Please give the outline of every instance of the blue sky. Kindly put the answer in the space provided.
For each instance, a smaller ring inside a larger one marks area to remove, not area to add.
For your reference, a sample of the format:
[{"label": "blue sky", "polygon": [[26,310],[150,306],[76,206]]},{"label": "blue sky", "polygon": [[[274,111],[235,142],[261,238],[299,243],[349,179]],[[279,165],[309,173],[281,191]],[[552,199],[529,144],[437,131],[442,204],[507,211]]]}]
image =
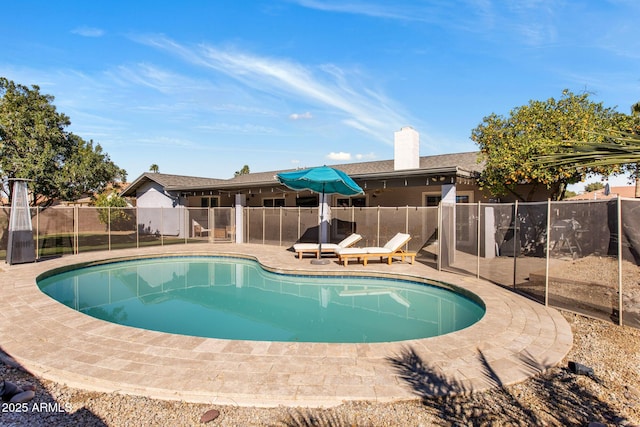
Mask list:
[{"label": "blue sky", "polygon": [[55,96],[55,106],[72,119],[70,131],[101,144],[114,162],[127,170],[130,181],[156,163],[163,173],[229,178],[246,163],[253,172],[393,158],[393,132],[410,125],[421,133],[420,155],[477,150],[469,135],[491,112],[508,115],[510,110],[533,99],[560,98],[563,89],[591,92],[593,100],[628,114],[631,104],[640,101],[640,40],[637,36],[640,7],[638,0],[582,1],[542,0],[502,1],[483,0],[385,1],[352,0],[188,1],[46,1],[22,0],[3,3],[3,22],[0,28],[0,75],[23,85],[39,84],[42,92]]}]

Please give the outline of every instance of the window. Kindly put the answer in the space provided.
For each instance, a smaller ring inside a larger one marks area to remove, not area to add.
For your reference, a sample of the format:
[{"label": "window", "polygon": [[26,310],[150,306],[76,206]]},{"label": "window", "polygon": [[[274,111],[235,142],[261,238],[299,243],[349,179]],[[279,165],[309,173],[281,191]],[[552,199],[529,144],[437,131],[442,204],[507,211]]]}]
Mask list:
[{"label": "window", "polygon": [[285,205],[285,199],[283,198],[264,198],[263,201],[263,207],[284,207]]},{"label": "window", "polygon": [[315,196],[311,196],[309,197],[300,197],[296,198],[296,207],[317,207],[319,203],[318,199],[319,198]]},{"label": "window", "polygon": [[434,206],[438,206],[442,198],[440,195],[425,195],[425,200],[424,205],[430,207]]},{"label": "window", "polygon": [[[423,193],[424,201],[423,205],[429,207],[438,206],[442,199],[441,193]],[[456,195],[456,203],[472,203],[473,196],[472,192],[464,191],[466,192],[458,192]]]},{"label": "window", "polygon": [[202,197],[201,200],[201,207],[206,208],[219,207],[219,198],[218,196],[215,196],[211,197]]},{"label": "window", "polygon": [[366,207],[366,197],[353,197],[349,198],[338,198],[336,202],[336,206],[341,207],[348,207],[352,206],[357,207]]}]

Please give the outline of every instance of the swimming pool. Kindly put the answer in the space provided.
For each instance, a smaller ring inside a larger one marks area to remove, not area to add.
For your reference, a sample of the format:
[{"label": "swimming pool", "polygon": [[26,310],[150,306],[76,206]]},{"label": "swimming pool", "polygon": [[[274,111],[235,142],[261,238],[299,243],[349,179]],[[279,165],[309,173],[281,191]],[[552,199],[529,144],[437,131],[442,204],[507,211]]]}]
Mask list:
[{"label": "swimming pool", "polygon": [[362,276],[290,275],[266,271],[257,261],[236,257],[206,256],[160,257],[108,263],[81,268],[39,278],[38,286],[46,294],[69,307],[96,318],[124,325],[176,334],[226,339],[269,341],[349,343],[365,343],[399,341],[436,336],[466,328],[481,319],[485,311],[482,302],[472,294],[464,295],[436,284]]}]

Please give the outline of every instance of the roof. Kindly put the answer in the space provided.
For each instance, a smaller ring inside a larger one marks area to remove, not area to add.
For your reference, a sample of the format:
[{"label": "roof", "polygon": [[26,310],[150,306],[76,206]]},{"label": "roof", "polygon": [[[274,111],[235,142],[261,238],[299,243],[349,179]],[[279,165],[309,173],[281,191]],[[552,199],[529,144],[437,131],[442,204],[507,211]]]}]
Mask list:
[{"label": "roof", "polygon": [[122,191],[121,195],[125,197],[136,196],[136,191],[139,187],[148,182],[156,182],[168,191],[175,190],[182,190],[190,188],[208,188],[216,186],[219,183],[223,183],[228,180],[178,175],[147,172],[141,175]]},{"label": "roof", "polygon": [[635,186],[611,186],[610,190],[608,195],[605,195],[605,189],[600,189],[595,191],[587,192],[565,199],[566,200],[604,200],[613,199],[618,197],[629,198],[635,198]]},{"label": "roof", "polygon": [[[478,162],[478,152],[457,153],[420,157],[420,168],[413,169],[394,170],[394,160],[389,160],[353,163],[330,166],[346,173],[353,179],[382,179],[397,176],[404,176],[438,174],[451,174],[468,177],[474,176],[483,170],[483,165]],[[179,191],[208,189],[237,189],[250,186],[271,185],[277,184],[276,175],[283,172],[293,171],[297,169],[287,169],[238,175],[230,179],[222,179],[206,178],[146,172],[136,179],[122,192],[122,196],[135,196],[137,189],[143,184],[150,181],[158,183],[168,191]]]}]

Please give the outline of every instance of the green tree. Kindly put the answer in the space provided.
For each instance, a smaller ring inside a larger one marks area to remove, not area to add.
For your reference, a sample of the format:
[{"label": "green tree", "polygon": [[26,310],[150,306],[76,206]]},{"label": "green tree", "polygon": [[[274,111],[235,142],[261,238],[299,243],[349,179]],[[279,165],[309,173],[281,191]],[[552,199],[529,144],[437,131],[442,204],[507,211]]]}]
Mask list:
[{"label": "green tree", "polygon": [[[640,199],[640,161],[636,161],[635,163],[626,165],[627,171],[631,173],[635,178],[635,197]],[[640,120],[640,101],[631,106],[631,115],[637,125]],[[635,126],[635,129],[632,130],[634,134],[640,133],[638,126]]]},{"label": "green tree", "polygon": [[[587,93],[577,95],[565,89],[559,101],[553,98],[543,101],[531,101],[526,105],[514,108],[507,118],[494,113],[484,118],[482,123],[472,131],[471,139],[479,145],[481,153],[480,160],[485,162],[485,169],[480,179],[480,185],[496,196],[511,194],[523,201],[530,201],[537,189],[543,186],[551,190],[551,195],[554,200],[562,199],[567,185],[582,181],[588,174],[598,172],[609,173],[612,169],[602,166],[587,168],[577,168],[564,165],[543,164],[536,159],[541,156],[562,152],[570,152],[573,148],[567,145],[567,141],[582,140],[587,133],[615,127],[620,113],[590,100]],[[520,184],[530,184],[525,192]],[[605,140],[601,136],[596,142]]]},{"label": "green tree", "polygon": [[[103,191],[108,182],[126,178],[126,172],[115,165],[99,145],[94,146],[92,141],[88,142],[64,129],[70,125],[70,118],[57,111],[53,104],[54,96],[39,93],[40,89],[36,84],[30,88],[0,77],[0,179],[22,178],[31,180],[29,184],[34,203],[40,195],[50,203],[55,199],[72,200],[84,193]],[[5,191],[10,200],[12,190],[10,185]]]},{"label": "green tree", "polygon": [[248,174],[250,173],[250,169],[248,165],[244,165],[241,170],[235,172],[234,175],[235,176],[243,175]]},{"label": "green tree", "polygon": [[94,205],[99,208],[98,213],[99,221],[104,224],[112,230],[125,230],[129,228],[129,224],[132,220],[132,217],[126,208],[128,207],[127,201],[117,193],[115,189],[103,192],[97,196]]},{"label": "green tree", "polygon": [[62,200],[74,200],[84,195],[102,192],[110,184],[114,183],[114,178],[126,179],[126,172],[114,164],[107,153],[103,152],[99,143],[94,146],[92,139],[88,142],[74,134],[69,134],[68,138],[72,141],[73,150],[56,175],[45,179],[53,179],[53,187],[57,189],[59,196]]},{"label": "green tree", "polygon": [[149,171],[153,173],[159,173],[159,167],[158,165],[154,163],[155,164],[151,164],[149,168]]},{"label": "green tree", "polygon": [[605,187],[603,183],[601,182],[595,182],[585,185],[584,190],[586,192],[591,192],[599,190],[604,188]]}]

